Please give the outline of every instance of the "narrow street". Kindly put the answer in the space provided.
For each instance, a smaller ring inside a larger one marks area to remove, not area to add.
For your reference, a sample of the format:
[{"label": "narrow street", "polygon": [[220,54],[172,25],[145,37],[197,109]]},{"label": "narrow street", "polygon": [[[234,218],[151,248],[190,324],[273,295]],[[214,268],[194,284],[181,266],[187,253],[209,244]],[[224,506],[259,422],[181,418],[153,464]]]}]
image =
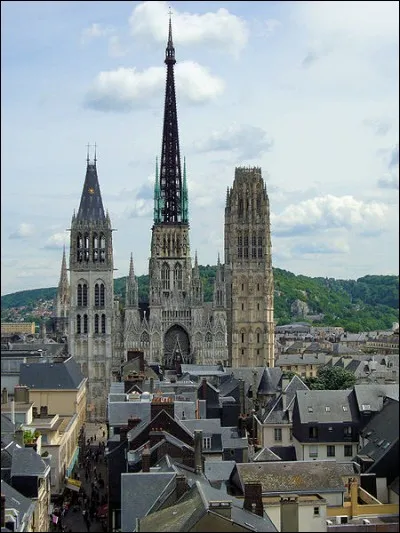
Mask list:
[{"label": "narrow street", "polygon": [[80,492],[68,490],[63,504],[69,504],[68,509],[57,525],[53,525],[53,531],[82,532],[89,531],[94,533],[107,531],[104,520],[97,516],[99,509],[104,513],[108,498],[107,487],[107,468],[104,458],[104,450],[107,440],[105,424],[86,423],[84,439],[85,444],[81,448],[79,458],[71,477],[77,479],[82,483]]}]

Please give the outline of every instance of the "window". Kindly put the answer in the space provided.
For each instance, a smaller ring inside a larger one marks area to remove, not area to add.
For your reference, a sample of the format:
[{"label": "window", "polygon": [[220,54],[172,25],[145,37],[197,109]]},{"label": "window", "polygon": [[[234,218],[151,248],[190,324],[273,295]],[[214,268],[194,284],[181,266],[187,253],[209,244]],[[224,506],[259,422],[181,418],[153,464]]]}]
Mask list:
[{"label": "window", "polygon": [[238,238],[238,245],[237,250],[238,258],[242,258],[243,254],[243,241],[241,233],[239,233]]},{"label": "window", "polygon": [[242,303],[241,306],[242,312],[244,309],[244,303]]},{"label": "window", "polygon": [[325,412],[330,412],[331,410],[330,406],[325,406]]},{"label": "window", "polygon": [[312,458],[317,458],[318,456],[318,447],[316,446],[310,446],[309,449],[309,457]]},{"label": "window", "polygon": [[313,413],[313,407],[309,406],[308,408],[308,412],[311,413]]},{"label": "window", "polygon": [[163,263],[161,271],[162,287],[163,290],[169,290],[170,288],[170,271],[169,266],[167,263]]},{"label": "window", "polygon": [[262,250],[263,242],[263,237],[260,235],[258,238],[258,258],[262,258],[263,254],[263,248]]},{"label": "window", "polygon": [[316,516],[320,516],[320,508],[318,507],[314,507],[313,512],[313,514],[316,518]]},{"label": "window", "polygon": [[328,445],[327,448],[327,457],[335,457],[335,446],[331,445]]},{"label": "window", "polygon": [[101,330],[102,334],[105,334],[106,332],[106,315],[104,314],[102,314],[101,319]]},{"label": "window", "polygon": [[347,457],[352,457],[353,455],[352,445],[344,445],[344,456]]},{"label": "window", "polygon": [[344,436],[347,437],[351,437],[352,435],[352,428],[349,426],[345,427],[344,428]]},{"label": "window", "polygon": [[78,314],[77,317],[76,326],[77,334],[81,334],[81,315]]},{"label": "window", "polygon": [[78,284],[77,291],[77,306],[80,307],[82,306],[82,285],[80,284]]},{"label": "window", "polygon": [[83,307],[87,307],[88,303],[88,289],[87,284],[83,284],[82,289],[82,305]]},{"label": "window", "polygon": [[252,237],[252,258],[257,258],[257,237],[256,232],[253,232]]},{"label": "window", "polygon": [[248,235],[245,235],[244,238],[244,258],[247,259],[248,259],[249,255],[249,239]]},{"label": "window", "polygon": [[257,303],[257,308],[258,312],[260,309],[260,305],[261,304]]},{"label": "window", "polygon": [[99,333],[99,316],[97,313],[94,318],[94,333],[97,334]]},{"label": "window", "polygon": [[281,442],[282,440],[282,429],[280,428],[274,428],[274,440],[277,442]]},{"label": "window", "polygon": [[317,439],[318,437],[318,427],[312,426],[313,427],[309,427],[309,438],[312,439]]},{"label": "window", "polygon": [[257,333],[257,342],[259,345],[260,341],[260,333]]},{"label": "window", "polygon": [[100,303],[100,291],[99,284],[96,284],[95,287],[95,299],[94,303],[95,307],[99,307]]},{"label": "window", "polygon": [[105,289],[104,284],[100,284],[100,307],[104,307],[105,305]]},{"label": "window", "polygon": [[174,287],[179,290],[182,290],[183,284],[183,278],[182,267],[180,263],[176,263],[174,270]]},{"label": "window", "polygon": [[211,449],[211,437],[203,437],[203,449]]},{"label": "window", "polygon": [[346,406],[342,406],[343,411],[346,412],[348,411],[348,407]]},{"label": "window", "polygon": [[83,317],[83,333],[86,334],[88,333],[88,316],[86,313]]},{"label": "window", "polygon": [[245,334],[243,333],[241,333],[241,342],[244,343],[245,341]]}]

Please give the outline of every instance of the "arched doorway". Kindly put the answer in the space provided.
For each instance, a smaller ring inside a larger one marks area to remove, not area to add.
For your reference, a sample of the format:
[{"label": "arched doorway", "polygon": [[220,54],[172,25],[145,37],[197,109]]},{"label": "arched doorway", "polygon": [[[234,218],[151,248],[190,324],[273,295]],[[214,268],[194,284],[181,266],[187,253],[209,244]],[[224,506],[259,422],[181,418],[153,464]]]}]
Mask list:
[{"label": "arched doorway", "polygon": [[167,330],[164,339],[164,365],[166,369],[175,369],[177,363],[187,363],[190,352],[190,342],[189,335],[183,327],[177,324],[175,324]]}]

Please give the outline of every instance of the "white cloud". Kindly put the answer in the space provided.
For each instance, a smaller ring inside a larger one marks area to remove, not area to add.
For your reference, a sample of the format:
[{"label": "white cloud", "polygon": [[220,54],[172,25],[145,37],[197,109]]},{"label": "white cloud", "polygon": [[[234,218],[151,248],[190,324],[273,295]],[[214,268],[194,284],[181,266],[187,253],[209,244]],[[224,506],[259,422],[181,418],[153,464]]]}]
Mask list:
[{"label": "white cloud", "polygon": [[389,174],[384,175],[383,177],[378,180],[378,187],[382,188],[383,189],[388,189],[399,190],[399,176],[398,171],[397,173]]},{"label": "white cloud", "polygon": [[350,252],[350,247],[348,242],[342,239],[328,239],[323,241],[308,241],[295,245],[292,249],[292,254],[304,254],[308,255],[313,254],[346,254]]},{"label": "white cloud", "polygon": [[34,226],[30,224],[25,223],[21,223],[16,231],[12,232],[9,236],[10,239],[26,239],[32,237],[34,234]]},{"label": "white cloud", "polygon": [[[100,72],[95,80],[91,90],[86,94],[85,106],[102,111],[128,111],[138,106],[148,105],[155,95],[159,100],[161,92],[165,84],[165,67],[151,67],[140,72],[135,68],[120,67],[116,70]],[[198,104],[212,100],[221,95],[224,89],[224,81],[209,73],[208,69],[192,61],[187,61],[178,64],[175,70],[176,86],[180,96],[190,102]]]},{"label": "white cloud", "polygon": [[374,134],[378,136],[383,136],[387,134],[391,130],[392,126],[392,121],[388,118],[371,118],[363,120],[363,124],[368,128],[371,129]]},{"label": "white cloud", "polygon": [[[248,39],[248,31],[246,21],[232,14],[226,8],[221,8],[216,11],[199,14],[179,11],[172,8],[173,36],[174,44],[181,45],[201,44],[216,48],[222,48],[236,55],[245,47]],[[168,15],[169,7],[167,2],[160,1],[142,2],[135,7],[129,20],[132,34],[140,37],[150,38],[159,43],[166,43],[168,31]]]},{"label": "white cloud", "polygon": [[81,34],[81,41],[83,45],[89,42],[94,39],[108,36],[112,34],[115,30],[110,26],[105,26],[101,24],[97,23],[93,23],[90,27],[84,29]]},{"label": "white cloud", "polygon": [[45,250],[46,249],[62,249],[64,245],[68,246],[69,242],[69,237],[68,233],[56,232],[58,233],[55,233],[49,237],[44,245]]},{"label": "white cloud", "polygon": [[128,51],[128,47],[124,46],[121,42],[119,36],[115,35],[114,35],[109,38],[108,43],[108,55],[111,57],[117,58],[118,57],[122,57],[126,55]]},{"label": "white cloud", "polygon": [[358,200],[351,196],[345,196],[339,197],[331,195],[307,200],[288,206],[278,215],[271,214],[271,223],[273,231],[276,235],[286,236],[301,235],[333,229],[357,229],[361,232],[382,228],[389,208],[386,204],[374,202],[368,203]]},{"label": "white cloud", "polygon": [[126,214],[129,218],[146,217],[151,217],[153,213],[154,202],[152,200],[140,198],[137,198],[134,202],[132,207],[127,209]]},{"label": "white cloud", "polygon": [[279,20],[273,19],[267,19],[263,24],[265,33],[268,37],[277,31],[275,30],[281,26],[281,22]]},{"label": "white cloud", "polygon": [[213,132],[207,139],[195,143],[195,149],[201,152],[215,151],[227,152],[231,155],[234,155],[237,164],[238,158],[242,161],[259,158],[265,152],[271,149],[273,142],[268,136],[267,132],[260,127],[243,124],[238,124],[234,123],[225,130]]}]

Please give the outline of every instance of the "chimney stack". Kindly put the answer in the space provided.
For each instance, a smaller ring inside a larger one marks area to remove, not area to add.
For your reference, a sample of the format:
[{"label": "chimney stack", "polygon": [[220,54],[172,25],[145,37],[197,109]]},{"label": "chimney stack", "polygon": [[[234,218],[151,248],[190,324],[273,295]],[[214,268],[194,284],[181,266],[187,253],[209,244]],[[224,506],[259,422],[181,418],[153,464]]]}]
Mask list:
[{"label": "chimney stack", "polygon": [[3,404],[7,404],[8,402],[8,392],[6,387],[5,386],[2,390],[2,399],[1,403]]},{"label": "chimney stack", "polygon": [[127,441],[127,436],[128,430],[129,432],[128,426],[122,426],[120,429],[120,441],[121,443]]},{"label": "chimney stack", "polygon": [[152,395],[154,391],[154,378],[151,377],[150,380],[150,389],[149,391]]},{"label": "chimney stack", "polygon": [[6,498],[4,494],[2,492],[1,494],[1,527],[2,529],[5,528],[5,502]]},{"label": "chimney stack", "polygon": [[132,430],[134,428],[141,422],[141,418],[137,417],[130,417],[128,420],[128,431]]},{"label": "chimney stack", "polygon": [[150,472],[150,463],[151,457],[150,450],[148,447],[148,445],[146,445],[143,450],[142,453],[142,472],[145,473]]},{"label": "chimney stack", "polygon": [[282,533],[297,532],[299,531],[299,518],[298,499],[297,495],[292,495],[288,497],[281,497],[280,502],[280,508],[281,528],[280,530]]},{"label": "chimney stack", "polygon": [[263,503],[262,498],[262,485],[258,482],[252,483],[244,483],[244,501],[243,508],[258,515],[262,517],[264,513]]},{"label": "chimney stack", "polygon": [[198,474],[202,473],[202,430],[195,430],[194,433],[194,442],[195,464],[195,472]]},{"label": "chimney stack", "polygon": [[187,490],[187,482],[186,477],[182,474],[177,474],[175,480],[176,478],[176,499],[179,500]]},{"label": "chimney stack", "polygon": [[14,438],[15,442],[19,444],[22,447],[24,447],[24,433],[22,429],[19,429],[14,432]]},{"label": "chimney stack", "polygon": [[245,399],[245,383],[243,379],[240,379],[239,382],[239,396],[240,410],[240,414],[244,414],[246,412]]}]

